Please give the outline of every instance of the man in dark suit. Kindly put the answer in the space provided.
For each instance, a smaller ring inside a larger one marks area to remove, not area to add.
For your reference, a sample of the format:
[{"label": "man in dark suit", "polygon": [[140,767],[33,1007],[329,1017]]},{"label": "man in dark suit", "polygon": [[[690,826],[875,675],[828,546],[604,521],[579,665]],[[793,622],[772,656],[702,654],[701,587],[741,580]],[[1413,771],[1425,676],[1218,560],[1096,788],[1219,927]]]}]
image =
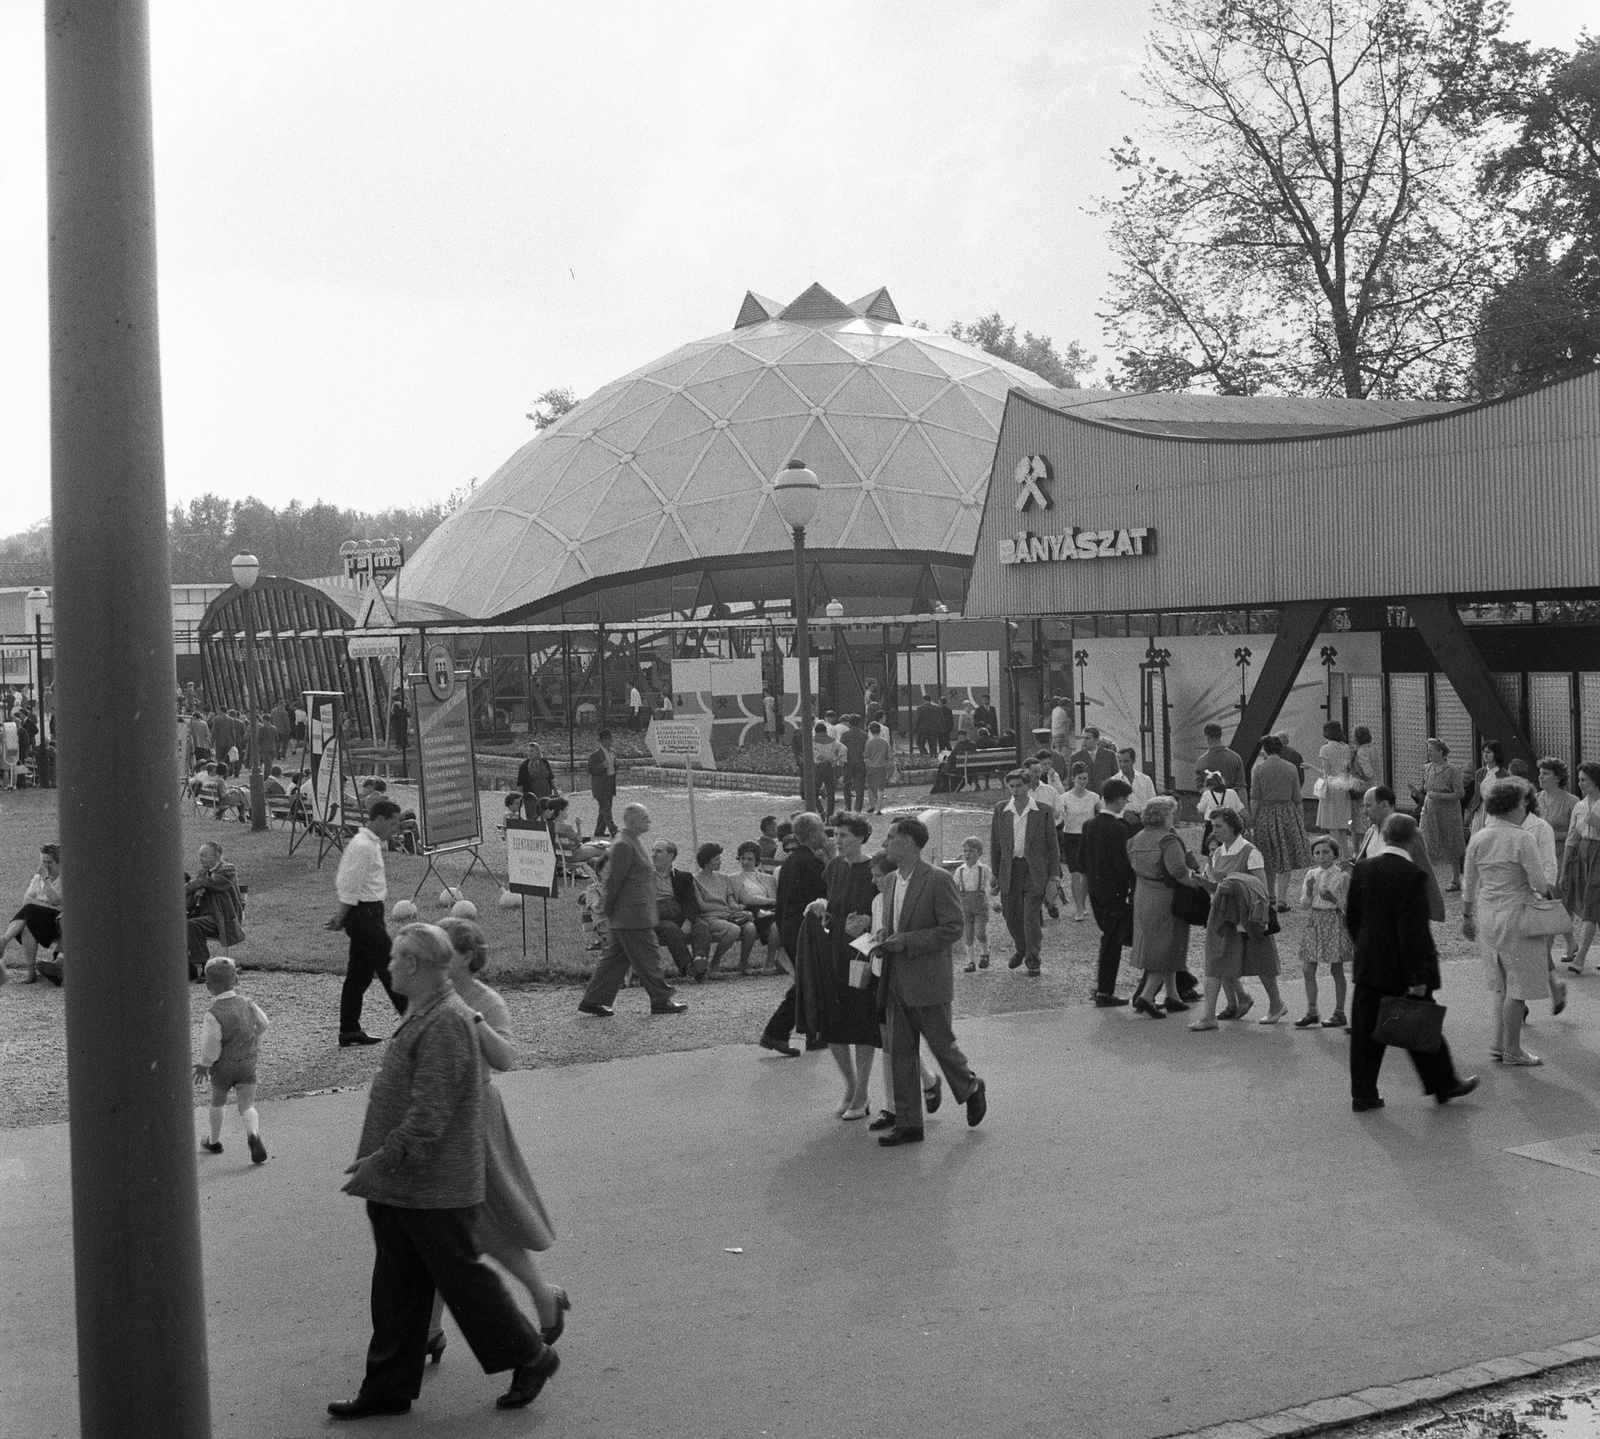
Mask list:
[{"label": "man in dark suit", "polygon": [[929,835],[926,826],[912,817],[893,820],[884,841],[884,854],[897,865],[884,899],[880,951],[884,957],[882,992],[889,1030],[891,1077],[895,1119],[893,1130],[878,1137],[883,1147],[923,1141],[923,1095],[919,1057],[920,1044],[924,1040],[948,1082],[955,1101],[966,1106],[968,1126],[977,1126],[986,1114],[986,1085],[975,1073],[955,1039],[952,1023],[953,982],[953,946],[961,936],[964,922],[953,876],[921,858]]},{"label": "man in dark suit", "polygon": [[711,933],[698,899],[693,875],[675,867],[679,849],[673,841],[663,838],[654,845],[651,852],[656,879],[658,920],[655,931],[657,939],[669,952],[680,976],[694,975],[700,983],[708,971]]},{"label": "man in dark suit", "polygon": [[678,1014],[689,1007],[676,999],[661,970],[655,930],[659,920],[654,869],[641,838],[650,828],[650,813],[642,804],[630,804],[624,811],[621,832],[613,839],[604,868],[601,909],[608,922],[608,942],[578,1007],[583,1013],[611,1018],[613,1002],[630,965],[649,994],[652,1014]]},{"label": "man in dark suit", "polygon": [[597,749],[589,755],[587,767],[590,778],[590,793],[597,802],[598,812],[593,832],[597,836],[616,835],[617,828],[611,809],[617,788],[617,759],[612,746],[612,733],[608,728],[599,732]]},{"label": "man in dark suit", "polygon": [[1098,794],[1104,784],[1118,771],[1117,749],[1103,738],[1097,727],[1089,726],[1083,730],[1083,746],[1072,754],[1062,777],[1069,780],[1073,768],[1081,763],[1089,772],[1088,788]]},{"label": "man in dark suit", "polygon": [[[1387,785],[1377,785],[1367,790],[1363,798],[1363,810],[1369,826],[1354,857],[1357,862],[1375,856],[1385,844],[1384,827],[1391,816],[1396,813],[1394,792]],[[1403,847],[1427,878],[1430,920],[1441,924],[1446,918],[1443,896],[1422,836],[1414,830],[1410,839]]]},{"label": "man in dark suit", "polygon": [[[827,885],[823,875],[826,840],[824,824],[819,815],[809,812],[796,816],[792,830],[797,846],[780,867],[777,879],[776,922],[783,946],[792,963],[798,952],[800,931],[805,908],[813,900],[826,897]],[[761,1047],[788,1057],[795,1057],[801,1052],[790,1043],[797,1012],[796,984],[792,983],[758,1039]]]},{"label": "man in dark suit", "polygon": [[1041,971],[1042,925],[1041,911],[1051,878],[1060,876],[1060,856],[1052,813],[1038,804],[1030,790],[1028,773],[1018,768],[1005,777],[1010,799],[995,807],[991,823],[990,850],[994,875],[1001,894],[1003,916],[1016,951],[1007,965],[1013,970],[1026,963],[1029,975],[1038,976]]},{"label": "man in dark suit", "polygon": [[942,721],[938,708],[931,698],[925,697],[915,709],[913,719],[913,736],[917,753],[925,755],[932,755],[937,753]]},{"label": "man in dark suit", "polygon": [[[1427,878],[1408,853],[1407,846],[1417,829],[1411,817],[1394,813],[1383,826],[1383,844],[1378,853],[1353,867],[1344,920],[1355,944],[1353,971],[1354,991],[1350,1008],[1352,1109],[1357,1113],[1384,1107],[1376,1085],[1386,1047],[1372,1038],[1384,996],[1428,997],[1441,986],[1438,958],[1430,927]],[[1478,1085],[1477,1077],[1458,1078],[1446,1043],[1432,1054],[1409,1053],[1424,1088],[1440,1105],[1471,1093]]]},{"label": "man in dark suit", "polygon": [[1082,854],[1089,901],[1101,934],[1094,1004],[1098,1007],[1119,1007],[1129,1002],[1114,994],[1122,948],[1132,943],[1132,906],[1136,876],[1127,853],[1128,842],[1138,830],[1138,822],[1131,824],[1125,818],[1132,787],[1120,777],[1106,780],[1101,791],[1103,810],[1089,819],[1083,828]]},{"label": "man in dark suit", "polygon": [[975,730],[987,730],[991,737],[999,733],[998,714],[985,693],[974,708],[973,721]]}]

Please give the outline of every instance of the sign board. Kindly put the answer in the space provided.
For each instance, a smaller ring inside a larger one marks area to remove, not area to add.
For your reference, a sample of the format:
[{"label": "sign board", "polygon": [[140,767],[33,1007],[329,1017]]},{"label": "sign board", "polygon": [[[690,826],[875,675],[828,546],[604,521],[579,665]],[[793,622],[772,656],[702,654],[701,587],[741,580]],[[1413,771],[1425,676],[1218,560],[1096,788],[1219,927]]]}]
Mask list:
[{"label": "sign board", "polygon": [[[800,672],[798,659],[786,657],[783,662],[783,685],[785,694],[798,694],[800,686]],[[814,697],[820,688],[820,661],[814,654],[809,660],[811,691]]]},{"label": "sign board", "polygon": [[557,893],[557,853],[555,841],[547,825],[523,819],[509,817],[505,820],[507,853],[508,887],[512,892],[553,898]]},{"label": "sign board", "polygon": [[715,768],[708,725],[704,726],[696,719],[653,720],[645,738],[653,756],[662,764],[690,764],[709,769]]},{"label": "sign board", "polygon": [[352,636],[348,641],[348,656],[353,659],[388,659],[399,658],[401,643],[399,636]]},{"label": "sign board", "polygon": [[1036,535],[1024,530],[1017,533],[1015,537],[997,540],[997,558],[1003,566],[1039,562],[1086,561],[1155,555],[1156,551],[1156,530],[1149,526],[1099,530],[1082,530],[1075,526],[1063,533]]},{"label": "sign board", "polygon": [[413,675],[413,699],[420,766],[418,820],[424,849],[480,844],[483,838],[470,712],[469,685],[452,681],[445,699],[436,699],[431,674],[426,682]]},{"label": "sign board", "polygon": [[310,720],[308,728],[313,792],[312,808],[315,817],[332,825],[341,821],[344,796],[344,773],[341,738],[342,724],[342,698],[324,693],[308,692],[305,697],[309,706]]},{"label": "sign board", "polygon": [[434,643],[428,647],[424,659],[423,669],[430,692],[436,700],[442,703],[449,699],[455,687],[456,674],[452,652],[449,646],[441,643]]}]

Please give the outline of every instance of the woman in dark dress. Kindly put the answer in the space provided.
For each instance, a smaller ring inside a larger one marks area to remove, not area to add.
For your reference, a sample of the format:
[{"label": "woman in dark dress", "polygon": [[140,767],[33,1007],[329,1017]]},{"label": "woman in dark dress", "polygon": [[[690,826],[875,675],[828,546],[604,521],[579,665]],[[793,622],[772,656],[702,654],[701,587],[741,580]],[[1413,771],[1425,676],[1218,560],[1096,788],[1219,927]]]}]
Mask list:
[{"label": "woman in dark dress", "polygon": [[877,1049],[881,1041],[874,982],[868,974],[865,988],[850,985],[851,960],[863,961],[864,955],[851,947],[851,941],[870,929],[872,902],[877,893],[870,862],[862,850],[872,831],[871,823],[858,813],[835,816],[836,855],[825,866],[826,898],[812,902],[811,910],[825,913],[828,939],[822,1035],[846,1081],[846,1094],[835,1113],[844,1120],[863,1119],[868,1113],[868,1085]]}]

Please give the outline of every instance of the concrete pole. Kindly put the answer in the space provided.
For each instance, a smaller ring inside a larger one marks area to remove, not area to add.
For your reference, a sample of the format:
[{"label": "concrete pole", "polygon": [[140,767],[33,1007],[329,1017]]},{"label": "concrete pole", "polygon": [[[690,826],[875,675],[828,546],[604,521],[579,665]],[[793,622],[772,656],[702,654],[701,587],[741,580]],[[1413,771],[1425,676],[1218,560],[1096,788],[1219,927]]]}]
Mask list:
[{"label": "concrete pole", "polygon": [[251,826],[252,832],[264,832],[268,829],[260,737],[262,725],[258,715],[265,707],[258,663],[256,631],[258,622],[254,614],[253,586],[245,589],[243,597],[245,619],[247,704],[249,708],[249,737],[251,765],[249,782],[252,814]]},{"label": "concrete pole", "polygon": [[66,1013],[80,1425],[83,1439],[207,1439],[211,1431],[195,1156],[177,768],[172,737],[175,691],[159,372],[147,8],[143,0],[46,0],[46,48],[54,610],[63,870],[72,905],[65,921]]},{"label": "concrete pole", "polygon": [[809,666],[808,593],[805,554],[805,532],[803,527],[795,527],[794,532],[796,638],[795,649],[799,672],[800,698],[801,766],[802,805],[810,811],[816,803],[811,682]]}]

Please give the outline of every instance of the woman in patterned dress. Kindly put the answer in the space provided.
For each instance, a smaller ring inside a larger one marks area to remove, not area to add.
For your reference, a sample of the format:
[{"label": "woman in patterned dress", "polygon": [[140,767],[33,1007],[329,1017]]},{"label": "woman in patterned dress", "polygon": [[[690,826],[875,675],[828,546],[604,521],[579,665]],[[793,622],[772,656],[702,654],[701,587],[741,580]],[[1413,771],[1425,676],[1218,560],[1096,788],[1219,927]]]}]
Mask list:
[{"label": "woman in patterned dress", "polygon": [[1268,889],[1279,912],[1288,911],[1287,896],[1291,873],[1311,864],[1298,770],[1282,756],[1283,742],[1277,735],[1267,735],[1261,742],[1262,755],[1252,771],[1250,790],[1252,836],[1265,861]]},{"label": "woman in patterned dress", "polygon": [[1461,869],[1466,844],[1462,813],[1464,783],[1460,770],[1449,761],[1450,748],[1440,739],[1432,737],[1427,740],[1428,758],[1423,771],[1423,804],[1420,829],[1430,860],[1436,866],[1448,866],[1452,874],[1448,891],[1459,891]]}]

